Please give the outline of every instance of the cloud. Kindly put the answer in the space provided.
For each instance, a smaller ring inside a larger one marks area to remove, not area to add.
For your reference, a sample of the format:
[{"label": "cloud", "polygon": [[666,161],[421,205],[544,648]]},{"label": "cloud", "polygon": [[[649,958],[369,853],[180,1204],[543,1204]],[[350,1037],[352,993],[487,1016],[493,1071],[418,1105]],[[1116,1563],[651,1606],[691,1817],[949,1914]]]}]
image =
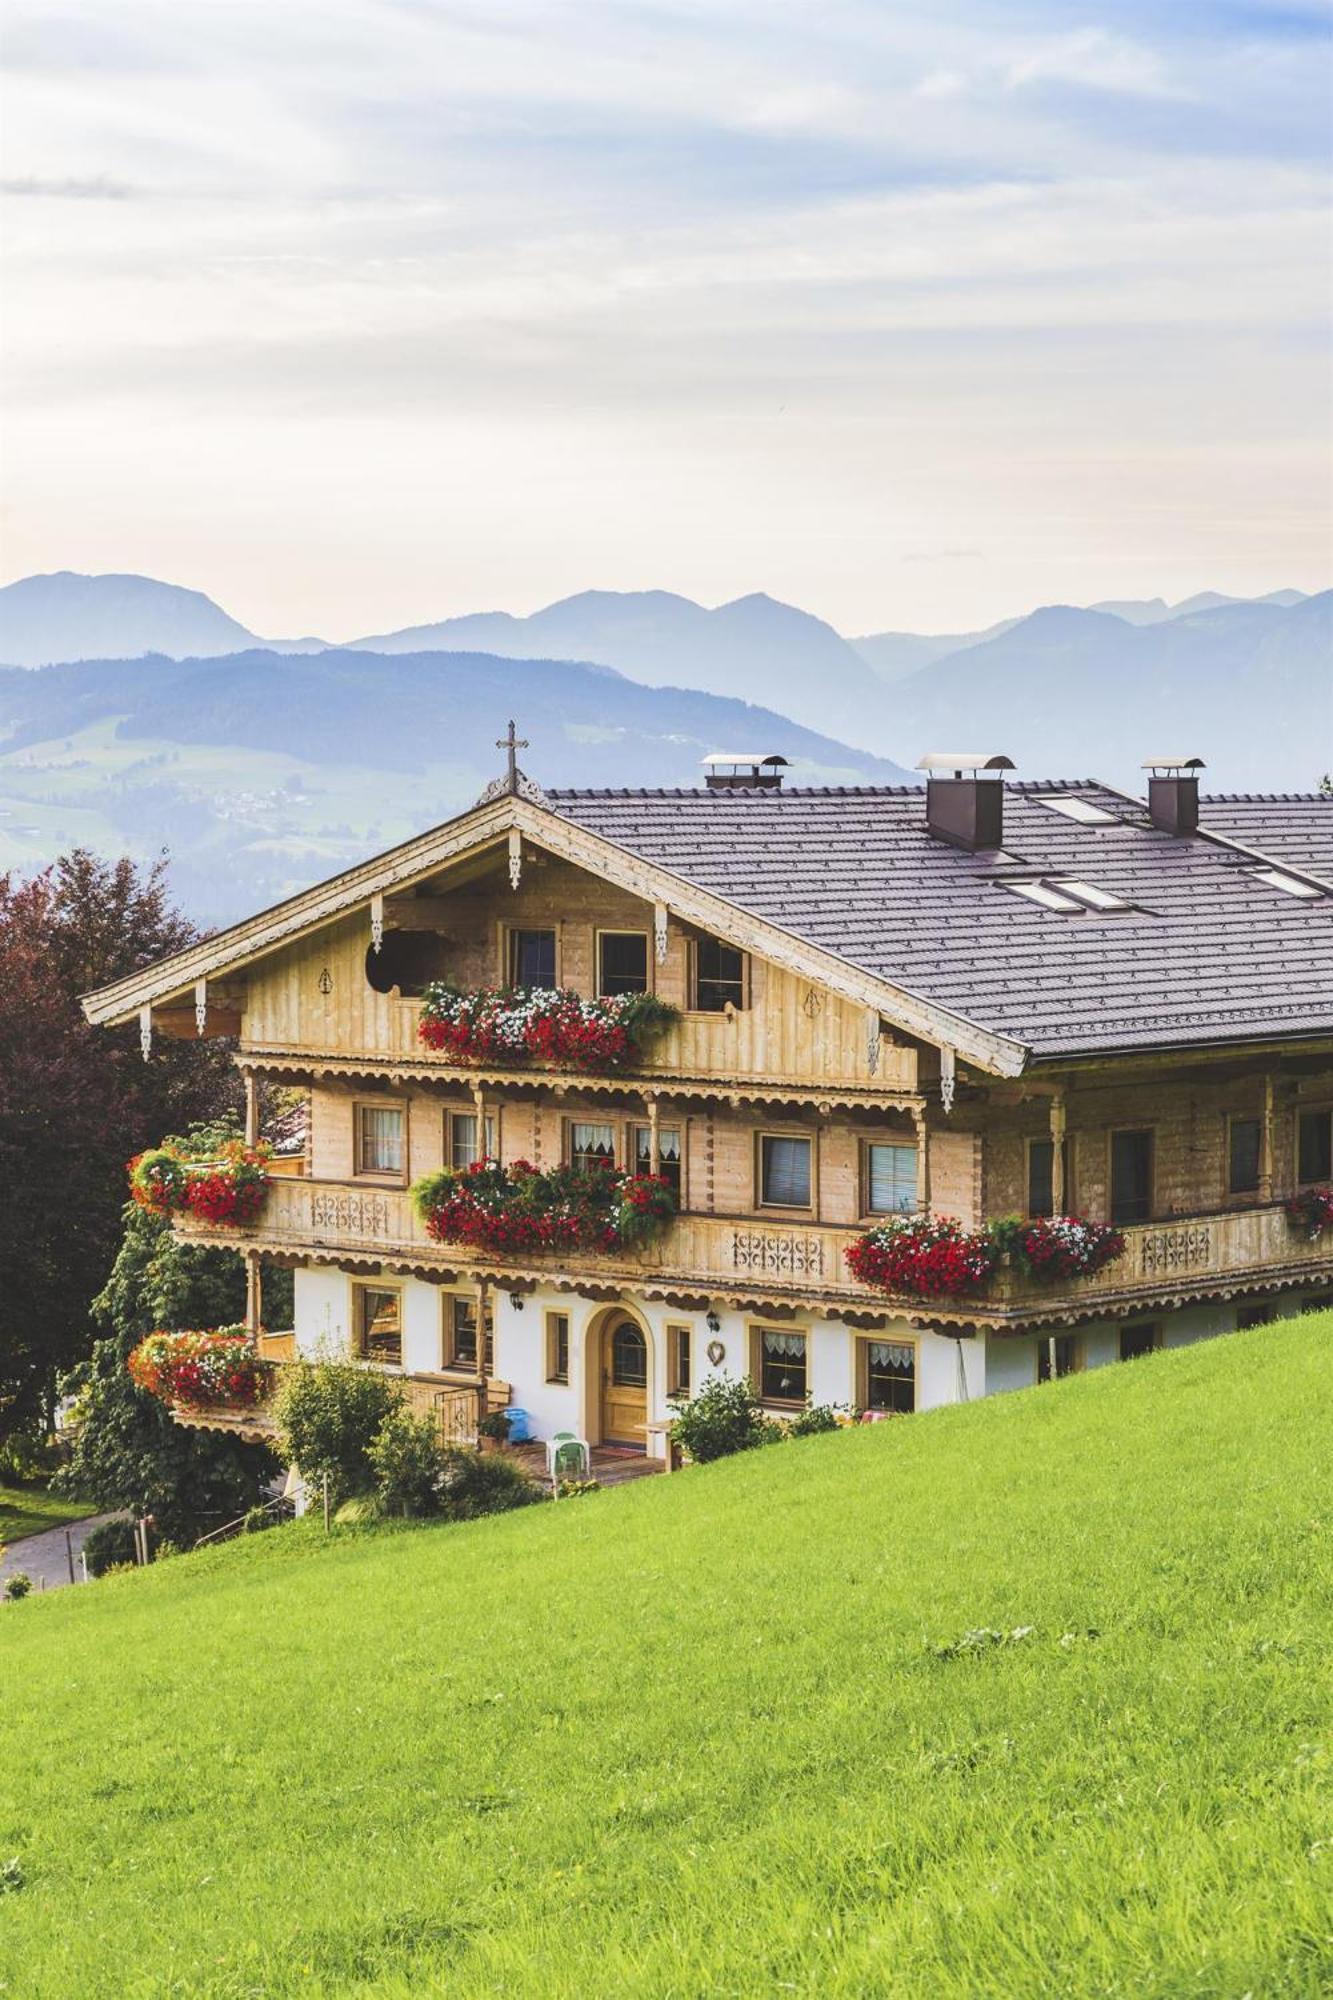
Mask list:
[{"label": "cloud", "polygon": [[1170,97],[1188,95],[1169,79],[1163,61],[1154,50],[1095,28],[1086,28],[1037,43],[1006,65],[1003,78],[1008,89],[1019,90],[1035,85],[1068,85],[1083,89],[1146,97]]},{"label": "cloud", "polygon": [[126,200],[140,192],[126,183],[115,181],[106,176],[98,176],[87,179],[43,179],[30,175],[0,178],[0,197],[54,199],[87,201]]}]

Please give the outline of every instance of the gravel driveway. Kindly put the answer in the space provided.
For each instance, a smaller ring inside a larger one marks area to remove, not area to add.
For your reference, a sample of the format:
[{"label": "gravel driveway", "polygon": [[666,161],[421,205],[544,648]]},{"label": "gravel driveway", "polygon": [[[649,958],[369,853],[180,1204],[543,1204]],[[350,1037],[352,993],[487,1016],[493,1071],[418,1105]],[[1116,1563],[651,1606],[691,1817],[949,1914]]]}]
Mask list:
[{"label": "gravel driveway", "polygon": [[73,1550],[76,1581],[82,1581],[79,1553],[85,1536],[95,1527],[117,1516],[113,1513],[98,1513],[79,1519],[8,1544],[5,1556],[0,1562],[0,1585],[6,1576],[21,1570],[31,1578],[34,1590],[44,1587],[48,1590],[68,1585],[70,1580],[66,1543],[66,1532]]}]

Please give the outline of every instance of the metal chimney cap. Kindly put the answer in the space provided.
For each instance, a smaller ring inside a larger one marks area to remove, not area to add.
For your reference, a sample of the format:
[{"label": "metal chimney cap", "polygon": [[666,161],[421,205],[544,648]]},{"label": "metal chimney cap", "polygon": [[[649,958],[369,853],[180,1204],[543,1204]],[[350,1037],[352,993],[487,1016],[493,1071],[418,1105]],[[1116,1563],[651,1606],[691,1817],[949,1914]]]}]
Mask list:
[{"label": "metal chimney cap", "polygon": [[747,765],[756,767],[769,766],[788,766],[790,761],[778,753],[763,755],[749,751],[744,753],[715,751],[707,754],[700,759],[701,765],[710,766],[720,764]]},{"label": "metal chimney cap", "polygon": [[1145,759],[1141,766],[1143,770],[1160,771],[1171,771],[1175,770],[1188,771],[1206,768],[1204,760],[1198,757],[1188,757],[1170,756]]},{"label": "metal chimney cap", "polygon": [[964,771],[997,770],[1015,769],[1013,761],[1004,755],[987,755],[983,753],[963,753],[929,752],[917,761],[916,769],[929,772],[938,770],[951,769],[960,774]]}]

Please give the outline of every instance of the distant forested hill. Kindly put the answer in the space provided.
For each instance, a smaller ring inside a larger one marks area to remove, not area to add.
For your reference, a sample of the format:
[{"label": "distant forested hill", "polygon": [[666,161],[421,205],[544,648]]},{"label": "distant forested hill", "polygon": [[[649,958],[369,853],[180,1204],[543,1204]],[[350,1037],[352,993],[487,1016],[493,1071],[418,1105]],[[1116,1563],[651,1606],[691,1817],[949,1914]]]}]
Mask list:
[{"label": "distant forested hill", "polygon": [[199,920],[225,922],[439,821],[471,803],[504,761],[495,743],[512,714],[531,744],[522,761],[535,778],[550,785],[696,785],[700,758],[712,748],[780,752],[794,762],[793,780],[808,783],[895,783],[909,776],[898,766],[801,727],[781,715],[696,690],[645,687],[603,667],[552,660],[512,660],[479,653],[374,654],[338,650],[300,658],[253,650],[208,660],[90,660],[33,671],[0,669],[0,867],[36,867],[78,839],[104,852],[148,854],[170,847],[177,894]]}]

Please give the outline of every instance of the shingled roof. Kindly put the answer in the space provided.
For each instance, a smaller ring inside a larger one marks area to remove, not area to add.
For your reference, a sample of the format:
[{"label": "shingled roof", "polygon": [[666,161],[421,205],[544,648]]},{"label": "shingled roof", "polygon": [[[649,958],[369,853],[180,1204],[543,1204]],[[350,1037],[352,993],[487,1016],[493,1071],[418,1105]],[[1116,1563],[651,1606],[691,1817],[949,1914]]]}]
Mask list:
[{"label": "shingled roof", "polygon": [[[1142,804],[1094,781],[1006,784],[1004,854],[968,853],[927,834],[924,791],[916,787],[741,790],[552,791],[546,801],[559,815],[801,939],[1026,1047],[1037,1060],[1333,1033],[1333,895],[1299,898],[1256,877],[1265,857],[1310,868],[1306,833],[1283,845],[1282,827],[1322,829],[1327,800],[1266,800],[1266,817],[1238,800],[1209,802],[1222,838],[1170,835],[1153,826]],[[1127,910],[1061,912],[1015,894],[1005,881],[1073,877],[1127,901]],[[1048,802],[1072,794],[1111,815],[1109,823],[1078,824]]]},{"label": "shingled roof", "polygon": [[1238,842],[1261,851],[1281,863],[1310,873],[1333,885],[1333,794],[1235,794],[1207,796],[1201,800],[1200,814],[1209,829]]}]

